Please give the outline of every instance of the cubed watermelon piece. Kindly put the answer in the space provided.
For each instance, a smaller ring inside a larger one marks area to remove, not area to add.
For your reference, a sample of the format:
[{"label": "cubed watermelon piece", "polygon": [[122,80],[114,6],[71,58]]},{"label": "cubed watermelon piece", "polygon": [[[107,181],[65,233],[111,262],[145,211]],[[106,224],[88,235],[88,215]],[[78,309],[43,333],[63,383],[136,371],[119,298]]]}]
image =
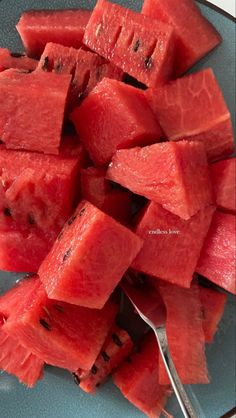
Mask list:
[{"label": "cubed watermelon piece", "polygon": [[0,48],[0,72],[11,68],[14,68],[27,71],[30,72],[35,70],[39,61],[32,59],[28,57],[23,53],[16,53],[12,52],[5,48]]},{"label": "cubed watermelon piece", "polygon": [[210,165],[210,170],[212,181],[213,186],[216,196],[216,201],[219,208],[223,210],[231,213],[236,215],[236,158],[235,158],[220,161]]},{"label": "cubed watermelon piece", "polygon": [[52,73],[46,74],[39,72],[25,73],[21,73],[16,70],[8,70],[0,73],[0,138],[7,148],[16,149],[25,149],[31,151],[39,151],[47,154],[58,154],[59,150],[66,101],[71,79],[71,75],[66,74],[60,75]]},{"label": "cubed watermelon piece", "polygon": [[82,201],[79,205],[75,213],[69,221],[55,243],[51,251],[40,267],[39,271],[39,275],[47,291],[48,297],[91,308],[102,308],[110,295],[140,250],[142,245],[142,240],[127,228],[120,224],[110,217],[88,202]]},{"label": "cubed watermelon piece", "polygon": [[[192,285],[191,289],[185,289],[168,284],[158,286],[167,310],[166,328],[168,343],[171,355],[182,384],[204,384],[209,383],[205,353],[205,339],[202,322],[202,311],[198,285]],[[168,384],[169,380],[163,362],[160,356],[159,361],[159,384]]]},{"label": "cubed watermelon piece", "polygon": [[40,358],[49,364],[75,371],[81,368],[89,370],[94,363],[99,353],[110,328],[111,324],[114,320],[118,310],[118,305],[112,302],[108,302],[102,310],[94,310],[81,307],[48,299],[45,291],[39,279],[32,277],[33,286],[33,290],[27,297],[23,297],[20,305],[16,311],[11,315],[3,326],[3,330],[10,336],[14,338]]},{"label": "cubed watermelon piece", "polygon": [[40,71],[71,74],[72,76],[72,80],[68,97],[68,104],[69,110],[71,110],[80,103],[83,98],[105,77],[121,80],[123,76],[123,71],[103,58],[91,52],[68,47],[54,43],[48,43],[45,48],[39,62],[37,69]]},{"label": "cubed watermelon piece", "polygon": [[203,209],[198,212],[187,221],[169,212],[159,205],[151,201],[147,206],[143,215],[136,226],[135,231],[145,242],[140,252],[132,264],[132,267],[137,270],[180,286],[186,287],[190,286],[200,253],[211,222],[215,207],[209,206]]},{"label": "cubed watermelon piece", "polygon": [[127,223],[131,220],[132,212],[132,201],[131,194],[127,191],[121,189],[117,189],[113,190],[112,184],[105,178],[106,174],[106,170],[102,168],[89,167],[89,168],[81,170],[81,187],[82,197],[109,215],[122,223]]},{"label": "cubed watermelon piece", "polygon": [[233,133],[231,117],[220,88],[211,68],[203,70],[186,76],[173,81],[158,89],[149,89],[146,94],[149,102],[165,134],[169,140],[182,140],[182,139],[202,141],[205,146],[209,160],[214,160],[224,155],[230,154],[234,148]]},{"label": "cubed watermelon piece", "polygon": [[49,42],[53,42],[61,44],[65,46],[77,48],[81,47],[83,43],[83,39],[85,28],[92,12],[88,10],[76,9],[72,10],[66,9],[68,10],[37,10],[27,11],[23,13],[16,27],[19,33],[28,55],[33,56],[40,57],[46,44]]},{"label": "cubed watermelon piece", "polygon": [[210,288],[199,286],[200,300],[202,305],[203,319],[203,329],[205,336],[205,341],[208,343],[212,343],[218,328],[218,325],[223,315],[226,302],[227,302],[227,296],[226,294]]},{"label": "cubed watermelon piece", "polygon": [[173,27],[177,38],[175,66],[175,75],[178,76],[186,71],[221,42],[221,37],[220,35],[213,26],[202,14],[197,4],[194,0],[165,0],[144,0],[142,11],[143,14],[168,24]]},{"label": "cubed watermelon piece", "polygon": [[119,328],[118,326],[114,325],[111,329],[95,362],[90,371],[82,370],[78,370],[75,375],[75,381],[79,384],[81,389],[89,393],[94,393],[99,386],[104,383],[108,376],[121,364],[126,360],[133,350],[133,343],[128,333],[124,330]]},{"label": "cubed watermelon piece", "polygon": [[107,174],[107,178],[118,183],[132,191],[160,204],[167,210],[176,215],[186,220],[195,214],[202,208],[212,203],[212,189],[209,175],[204,146],[199,142],[179,141],[181,142],[169,142],[156,144],[142,148],[137,147],[127,150],[120,150],[116,152],[108,169]]},{"label": "cubed watermelon piece", "polygon": [[196,269],[197,272],[211,281],[229,292],[236,294],[236,273],[235,269],[236,255],[236,237],[235,233],[236,229],[236,218],[234,215],[222,213],[220,211],[216,211],[212,221],[212,223],[202,250]]},{"label": "cubed watermelon piece", "polygon": [[13,315],[19,304],[25,296],[30,294],[32,287],[31,283],[26,280],[22,280],[20,283],[4,295],[0,297],[0,368],[8,373],[16,376],[22,384],[23,383],[29,387],[33,387],[42,376],[43,374],[43,370],[44,362],[36,356],[29,350],[21,345],[18,341],[5,333],[2,327],[11,314]]},{"label": "cubed watermelon piece", "polygon": [[158,84],[165,83],[172,76],[175,53],[175,39],[174,32],[171,26],[157,20],[154,20],[117,4],[111,3],[105,0],[98,0],[85,31],[84,42],[88,47],[107,59],[111,60],[115,64],[129,74],[141,82],[149,86],[155,86]]},{"label": "cubed watermelon piece", "polygon": [[46,155],[21,151],[11,151],[0,147],[0,177],[1,181],[0,186],[0,229],[4,229],[19,227],[26,229],[35,226],[46,232],[52,228],[56,228],[58,233],[72,212],[77,192],[76,188],[79,181],[79,172],[82,162],[82,154],[73,157]]},{"label": "cubed watermelon piece", "polygon": [[129,148],[138,145],[145,145],[156,142],[161,138],[161,130],[151,110],[148,105],[143,91],[115,80],[104,78],[95,88],[83,102],[79,107],[75,109],[71,115],[71,119],[85,147],[88,151],[93,162],[99,166],[107,165],[111,159],[116,150],[122,148]]},{"label": "cubed watermelon piece", "polygon": [[164,410],[165,404],[171,393],[170,387],[158,384],[159,373],[158,362],[160,356],[155,336],[152,333],[146,336],[141,346],[139,352],[134,352],[130,359],[130,362],[123,363],[113,375],[113,379],[115,384],[127,399],[149,417],[158,418]]}]

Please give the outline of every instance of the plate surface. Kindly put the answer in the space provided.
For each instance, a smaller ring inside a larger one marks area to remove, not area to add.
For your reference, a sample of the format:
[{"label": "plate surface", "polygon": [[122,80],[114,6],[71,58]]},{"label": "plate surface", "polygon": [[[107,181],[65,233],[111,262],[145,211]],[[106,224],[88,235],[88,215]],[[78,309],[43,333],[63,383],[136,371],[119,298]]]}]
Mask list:
[{"label": "plate surface", "polygon": [[[96,397],[87,395],[78,389],[67,372],[52,368],[48,368],[44,379],[32,390],[27,389],[13,377],[0,372],[0,418],[101,418],[142,418],[142,414],[125,400],[117,389],[109,382],[99,391]],[[235,376],[236,364],[235,357],[236,329],[236,314],[235,299],[230,296],[220,328],[213,345],[209,346],[206,351],[211,379],[211,384],[206,386],[202,385],[192,387],[192,392],[200,410],[200,418],[219,418],[235,406]],[[204,14],[214,24],[221,34],[224,40],[223,44],[204,59],[195,68],[199,69],[209,66],[213,67],[215,73],[223,90],[225,98],[233,116],[233,122],[235,126],[235,24],[232,20],[201,4],[200,6]],[[7,47],[14,51],[22,51],[22,45],[14,27],[22,12],[27,9],[54,8],[73,8],[77,7],[90,8],[94,7],[95,1],[65,0],[0,0],[0,47]],[[19,276],[0,272],[0,294],[12,285]],[[168,404],[167,410],[173,414],[175,418],[183,418],[174,398]],[[119,3],[140,11],[142,0],[120,0]]]}]

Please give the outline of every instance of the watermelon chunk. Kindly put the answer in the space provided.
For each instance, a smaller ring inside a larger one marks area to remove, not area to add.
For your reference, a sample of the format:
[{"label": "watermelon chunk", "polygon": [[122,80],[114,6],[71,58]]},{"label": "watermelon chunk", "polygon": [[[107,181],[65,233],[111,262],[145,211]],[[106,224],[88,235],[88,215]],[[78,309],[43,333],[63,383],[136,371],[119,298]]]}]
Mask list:
[{"label": "watermelon chunk", "polygon": [[46,44],[49,42],[55,42],[67,46],[77,48],[81,47],[83,42],[84,31],[90,17],[91,13],[89,10],[76,9],[72,10],[66,9],[68,10],[39,10],[27,11],[23,13],[16,27],[19,33],[28,55],[33,56],[40,57]]},{"label": "watermelon chunk", "polygon": [[84,42],[88,47],[107,59],[111,60],[115,64],[129,74],[148,86],[155,86],[158,84],[166,82],[172,76],[175,51],[175,39],[173,29],[168,25],[159,21],[152,19],[116,4],[103,0],[98,0],[85,31]]},{"label": "watermelon chunk", "polygon": [[223,315],[225,306],[227,300],[227,296],[226,294],[213,289],[207,288],[199,285],[200,299],[202,305],[203,317],[203,329],[205,336],[205,342],[209,343],[213,342],[214,337],[217,331],[218,325]]},{"label": "watermelon chunk", "polygon": [[236,215],[236,157],[231,159],[223,160],[216,163],[210,165],[210,171],[213,185],[216,196],[216,201],[219,208],[223,210],[231,213]]},{"label": "watermelon chunk", "polygon": [[32,151],[38,151],[51,154],[58,154],[59,150],[66,100],[71,79],[70,75],[45,74],[38,72],[33,72],[29,74],[24,73],[20,73],[15,70],[8,70],[0,73],[0,138],[5,144],[7,148],[16,149],[24,149]]},{"label": "watermelon chunk", "polygon": [[81,99],[83,98],[105,77],[121,80],[123,76],[123,71],[118,68],[101,57],[91,52],[80,49],[71,48],[61,45],[53,43],[48,43],[45,48],[38,65],[37,70],[42,70],[48,72],[53,72],[62,74],[64,73],[73,75],[68,98],[68,102],[69,109],[71,109],[80,103]]},{"label": "watermelon chunk", "polygon": [[95,361],[109,330],[111,322],[113,322],[119,306],[109,301],[102,310],[93,310],[48,299],[42,284],[37,278],[31,279],[33,291],[24,298],[16,311],[8,319],[4,325],[3,330],[10,336],[16,339],[40,358],[49,364],[75,371],[79,368],[90,369]]},{"label": "watermelon chunk", "polygon": [[141,195],[162,205],[165,209],[178,216],[186,220],[195,214],[199,210],[212,203],[212,191],[204,147],[200,142],[194,142],[183,141],[179,142],[169,142],[157,144],[142,148],[137,147],[129,150],[120,150],[116,152],[108,169],[107,174],[107,178],[116,182],[127,188],[133,192]]},{"label": "watermelon chunk", "polygon": [[152,202],[148,204],[142,217],[135,228],[135,232],[144,240],[144,244],[140,252],[132,264],[132,267],[137,270],[180,286],[189,287],[199,258],[202,246],[210,225],[215,207],[209,206],[201,210],[188,220],[184,220],[166,210],[156,203]]},{"label": "watermelon chunk", "polygon": [[131,220],[132,212],[132,201],[131,196],[129,192],[124,190],[118,189],[113,190],[111,183],[105,178],[106,174],[106,170],[102,168],[89,167],[89,168],[81,170],[81,189],[83,198],[93,204],[106,213],[110,216],[114,218],[122,223],[127,223]]},{"label": "watermelon chunk", "polygon": [[[183,384],[205,384],[209,382],[204,348],[205,338],[203,330],[201,304],[198,285],[194,285],[189,289],[185,289],[167,284],[169,285],[160,285],[159,290],[167,309],[166,329],[169,347],[172,358],[179,376]],[[162,360],[160,356],[159,361],[159,384],[168,384],[169,380]]]},{"label": "watermelon chunk", "polygon": [[236,246],[236,239],[235,235],[236,225],[236,218],[234,215],[222,213],[217,210],[212,221],[212,223],[202,250],[196,269],[197,272],[207,278],[214,283],[231,293],[236,294],[236,274],[235,270],[236,252],[235,250]]},{"label": "watermelon chunk", "polygon": [[104,78],[95,88],[83,102],[80,106],[73,111],[71,118],[80,137],[91,158],[96,165],[101,166],[108,164],[116,150],[122,148],[129,148],[138,145],[145,145],[156,142],[161,138],[161,130],[153,114],[148,105],[143,91],[115,80]]},{"label": "watermelon chunk", "polygon": [[144,0],[142,11],[143,14],[173,26],[177,39],[175,66],[175,75],[179,76],[190,68],[199,60],[214,48],[221,43],[221,37],[214,27],[212,25],[201,13],[199,8],[194,0],[171,0]]},{"label": "watermelon chunk", "polygon": [[88,371],[80,370],[76,373],[75,378],[79,384],[81,389],[89,393],[94,393],[96,390],[117,367],[126,360],[131,353],[133,349],[133,343],[129,335],[125,330],[121,329],[114,325],[109,333],[97,358],[91,370]]},{"label": "watermelon chunk", "polygon": [[203,70],[186,76],[173,81],[158,89],[151,89],[147,91],[147,98],[165,134],[169,140],[182,140],[182,139],[202,141],[205,146],[209,160],[214,160],[224,155],[230,154],[234,148],[232,124],[230,114],[212,69],[205,69]]},{"label": "watermelon chunk", "polygon": [[7,335],[3,330],[3,326],[9,316],[13,314],[18,307],[19,304],[26,295],[30,294],[32,287],[31,283],[26,280],[22,280],[17,286],[9,291],[6,295],[0,296],[0,368],[8,373],[16,376],[22,384],[23,383],[29,387],[33,387],[42,376],[43,372],[43,361],[33,354],[26,348],[21,345],[17,340]]},{"label": "watermelon chunk", "polygon": [[135,353],[131,356],[130,363],[123,363],[113,375],[113,379],[115,384],[126,398],[149,417],[159,417],[164,410],[165,404],[169,395],[171,394],[170,386],[162,386],[158,384],[158,378],[159,374],[158,365],[158,361],[160,356],[156,340],[154,334],[150,333],[144,340],[139,352]]},{"label": "watermelon chunk", "polygon": [[91,308],[102,308],[110,295],[140,250],[142,245],[142,240],[127,228],[120,224],[88,202],[82,201],[79,205],[74,215],[68,222],[49,254],[40,267],[39,271],[39,275],[47,291],[48,297]]},{"label": "watermelon chunk", "polygon": [[16,68],[21,70],[25,70],[30,72],[35,70],[38,64],[37,60],[32,59],[27,57],[25,54],[19,53],[14,53],[5,48],[0,48],[0,72],[11,68]]}]

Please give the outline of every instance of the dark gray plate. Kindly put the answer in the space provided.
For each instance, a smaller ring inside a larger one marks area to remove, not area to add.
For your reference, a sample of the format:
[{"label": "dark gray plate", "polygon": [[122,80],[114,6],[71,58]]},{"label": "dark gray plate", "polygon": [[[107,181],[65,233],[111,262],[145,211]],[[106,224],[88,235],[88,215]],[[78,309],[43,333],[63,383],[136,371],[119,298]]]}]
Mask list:
[{"label": "dark gray plate", "polygon": [[[125,400],[117,389],[111,383],[107,383],[98,393],[96,397],[87,395],[78,389],[67,372],[49,367],[46,373],[45,379],[37,385],[35,389],[30,390],[19,384],[14,377],[0,373],[0,418],[111,418],[136,418],[144,416]],[[235,355],[235,331],[236,327],[235,312],[235,299],[230,296],[220,328],[213,345],[207,348],[207,354],[209,369],[211,377],[211,384],[206,386],[196,386],[192,388],[195,400],[200,406],[200,418],[219,418],[235,406],[235,372],[236,368]],[[223,44],[200,63],[197,68],[209,66],[213,67],[223,91],[235,123],[235,23],[227,17],[201,4],[202,11],[217,28],[220,32],[224,40]],[[41,8],[68,8],[79,7],[90,8],[94,6],[95,1],[65,0],[0,0],[0,47],[7,47],[15,51],[22,50],[21,42],[14,27],[21,13],[26,9]],[[0,294],[14,283],[18,276],[1,272],[0,277]],[[168,404],[167,410],[172,412],[175,418],[183,418],[174,398]],[[121,0],[119,3],[138,10],[140,9],[141,1]]]}]

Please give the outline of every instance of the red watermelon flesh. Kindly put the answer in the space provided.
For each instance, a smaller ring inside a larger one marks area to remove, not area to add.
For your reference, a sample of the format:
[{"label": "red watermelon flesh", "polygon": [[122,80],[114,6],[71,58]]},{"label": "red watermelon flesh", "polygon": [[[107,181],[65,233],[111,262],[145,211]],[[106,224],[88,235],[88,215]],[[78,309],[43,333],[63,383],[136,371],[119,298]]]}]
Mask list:
[{"label": "red watermelon flesh", "polygon": [[216,196],[216,200],[218,207],[225,211],[229,212],[236,215],[236,158],[235,158],[220,161],[210,165],[210,170],[212,181]]},{"label": "red watermelon flesh", "polygon": [[37,66],[38,62],[38,61],[27,57],[25,54],[18,53],[14,53],[5,48],[0,48],[0,72],[3,71],[7,69],[14,68],[27,71],[29,72],[34,71]]},{"label": "red watermelon flesh", "polygon": [[0,177],[1,181],[0,186],[0,229],[19,228],[23,230],[37,227],[46,233],[52,228],[58,233],[73,209],[73,204],[77,193],[76,188],[79,178],[79,169],[81,164],[82,156],[78,154],[76,157],[67,157],[63,155],[57,156],[44,155],[37,153],[33,153],[22,151],[10,151],[0,147]]},{"label": "red watermelon flesh", "polygon": [[133,343],[128,333],[124,330],[114,325],[109,333],[97,358],[95,362],[90,371],[78,370],[75,377],[80,383],[80,388],[89,393],[94,393],[96,390],[118,366],[124,362],[128,357],[131,353],[133,349]]},{"label": "red watermelon flesh", "polygon": [[111,183],[105,178],[106,174],[106,170],[102,168],[89,167],[89,168],[81,170],[81,183],[82,195],[85,200],[87,200],[109,215],[122,223],[129,223],[132,215],[132,201],[130,193],[126,191],[118,189],[113,190]]},{"label": "red watermelon flesh", "polygon": [[7,319],[17,310],[19,303],[22,303],[22,299],[29,295],[34,287],[33,282],[26,280],[22,280],[19,284],[2,296],[0,296],[0,368],[8,373],[15,375],[20,381],[29,387],[33,387],[42,376],[44,362],[20,344],[17,340],[6,334],[2,328]]},{"label": "red watermelon flesh", "polygon": [[158,418],[164,410],[165,404],[171,393],[169,386],[161,386],[158,382],[159,372],[158,368],[159,352],[155,336],[151,333],[146,337],[141,346],[139,352],[134,352],[129,363],[127,362],[123,363],[113,375],[113,379],[115,384],[126,398],[150,418]]},{"label": "red watermelon flesh", "polygon": [[221,37],[214,27],[212,25],[201,13],[199,8],[194,0],[165,0],[145,0],[143,4],[142,11],[143,14],[173,26],[177,39],[176,46],[175,71],[175,75],[179,76],[194,65],[199,60],[214,48],[221,43]]},{"label": "red watermelon flesh", "polygon": [[10,315],[16,312],[20,304],[25,300],[32,294],[33,294],[38,285],[37,274],[31,277],[27,276],[16,283],[16,285],[9,290],[4,294],[0,294],[0,313],[5,317],[3,318],[8,319]]},{"label": "red watermelon flesh", "polygon": [[23,43],[28,55],[33,56],[40,57],[43,51],[45,46],[48,42],[52,42],[64,45],[70,47],[78,48],[82,46],[83,42],[84,31],[90,17],[91,13],[89,10],[76,9],[72,10],[66,9],[68,10],[39,10],[27,11],[23,13],[16,27],[21,37]]},{"label": "red watermelon flesh", "polygon": [[132,267],[137,270],[180,286],[186,287],[190,287],[194,272],[199,258],[203,243],[209,229],[215,207],[209,206],[203,209],[198,212],[188,220],[184,220],[168,211],[156,203],[152,202],[147,205],[145,212],[136,226],[135,231],[145,242],[140,252],[132,264]]},{"label": "red watermelon flesh", "polygon": [[182,140],[182,139],[203,141],[205,146],[209,160],[214,160],[226,154],[230,154],[234,148],[232,124],[230,114],[220,88],[212,70],[208,68],[173,81],[158,89],[149,89],[146,94],[149,102],[165,134],[169,140]]},{"label": "red watermelon flesh", "polygon": [[236,229],[236,218],[234,215],[223,213],[217,210],[213,218],[211,226],[204,244],[196,269],[197,272],[224,289],[236,295],[236,274],[235,270],[236,254],[236,237],[235,233]]},{"label": "red watermelon flesh", "polygon": [[38,279],[33,279],[34,289],[27,297],[22,298],[22,302],[16,311],[8,319],[3,328],[8,335],[16,339],[40,358],[49,364],[74,371],[80,368],[89,370],[94,363],[110,328],[110,325],[113,321],[119,307],[112,302],[108,302],[102,310],[92,310],[48,299],[42,284]]},{"label": "red watermelon flesh", "polygon": [[123,76],[123,72],[118,68],[101,57],[91,52],[68,47],[54,43],[48,43],[45,48],[38,65],[38,71],[53,72],[60,74],[72,74],[72,80],[68,97],[68,102],[69,110],[72,110],[96,85],[99,82],[105,77],[118,79],[119,81]]},{"label": "red watermelon flesh", "polygon": [[88,202],[82,201],[79,205],[75,213],[67,223],[63,231],[59,236],[52,249],[40,267],[39,271],[39,275],[47,291],[48,297],[91,308],[96,308],[101,309],[139,251],[142,245],[142,240],[127,228],[120,224],[110,217]]},{"label": "red watermelon flesh", "polygon": [[224,312],[224,308],[227,300],[227,296],[226,294],[213,289],[207,288],[199,285],[200,299],[202,305],[203,319],[203,329],[205,336],[205,341],[208,343],[212,343],[218,328],[218,325],[222,317]]},{"label": "red watermelon flesh", "polygon": [[156,142],[161,138],[161,131],[151,110],[148,105],[143,91],[142,91],[118,81],[104,78],[95,88],[83,102],[80,106],[73,111],[71,118],[80,137],[91,158],[96,165],[103,166],[108,164],[116,150],[122,148],[129,148],[138,145],[145,145]]},{"label": "red watermelon flesh", "polygon": [[107,174],[107,178],[118,183],[132,191],[160,204],[167,210],[176,215],[187,220],[201,209],[212,203],[212,190],[204,147],[200,142],[179,141],[181,142],[169,142],[156,144],[142,148],[137,147],[127,150],[120,150],[116,152],[108,169]]},{"label": "red watermelon flesh", "polygon": [[[169,347],[172,358],[179,376],[183,384],[204,384],[209,383],[204,346],[205,342],[205,338],[203,330],[201,304],[198,285],[193,285],[190,290],[171,285],[160,285],[159,289],[167,310],[166,329]],[[160,356],[159,361],[159,384],[168,384],[169,380],[162,360]]]},{"label": "red watermelon flesh", "polygon": [[115,64],[129,74],[148,86],[155,86],[158,84],[166,82],[172,75],[175,52],[175,38],[171,26],[156,20],[152,19],[116,4],[103,0],[99,0],[92,14],[85,31],[84,42],[88,47],[107,59],[111,60]]},{"label": "red watermelon flesh", "polygon": [[17,340],[9,336],[1,329],[4,324],[4,320],[0,315],[0,368],[6,372],[14,375],[18,378],[20,382],[31,388],[33,387],[42,376],[43,368],[43,361],[33,354],[27,349],[20,344]]},{"label": "red watermelon flesh", "polygon": [[31,151],[39,151],[47,154],[58,154],[60,144],[64,113],[68,90],[70,85],[71,76],[67,74],[59,75],[52,73],[46,74],[39,72],[33,72],[29,74],[24,73],[20,73],[16,70],[8,70],[0,73],[0,136],[7,148],[14,149],[25,149]]}]

